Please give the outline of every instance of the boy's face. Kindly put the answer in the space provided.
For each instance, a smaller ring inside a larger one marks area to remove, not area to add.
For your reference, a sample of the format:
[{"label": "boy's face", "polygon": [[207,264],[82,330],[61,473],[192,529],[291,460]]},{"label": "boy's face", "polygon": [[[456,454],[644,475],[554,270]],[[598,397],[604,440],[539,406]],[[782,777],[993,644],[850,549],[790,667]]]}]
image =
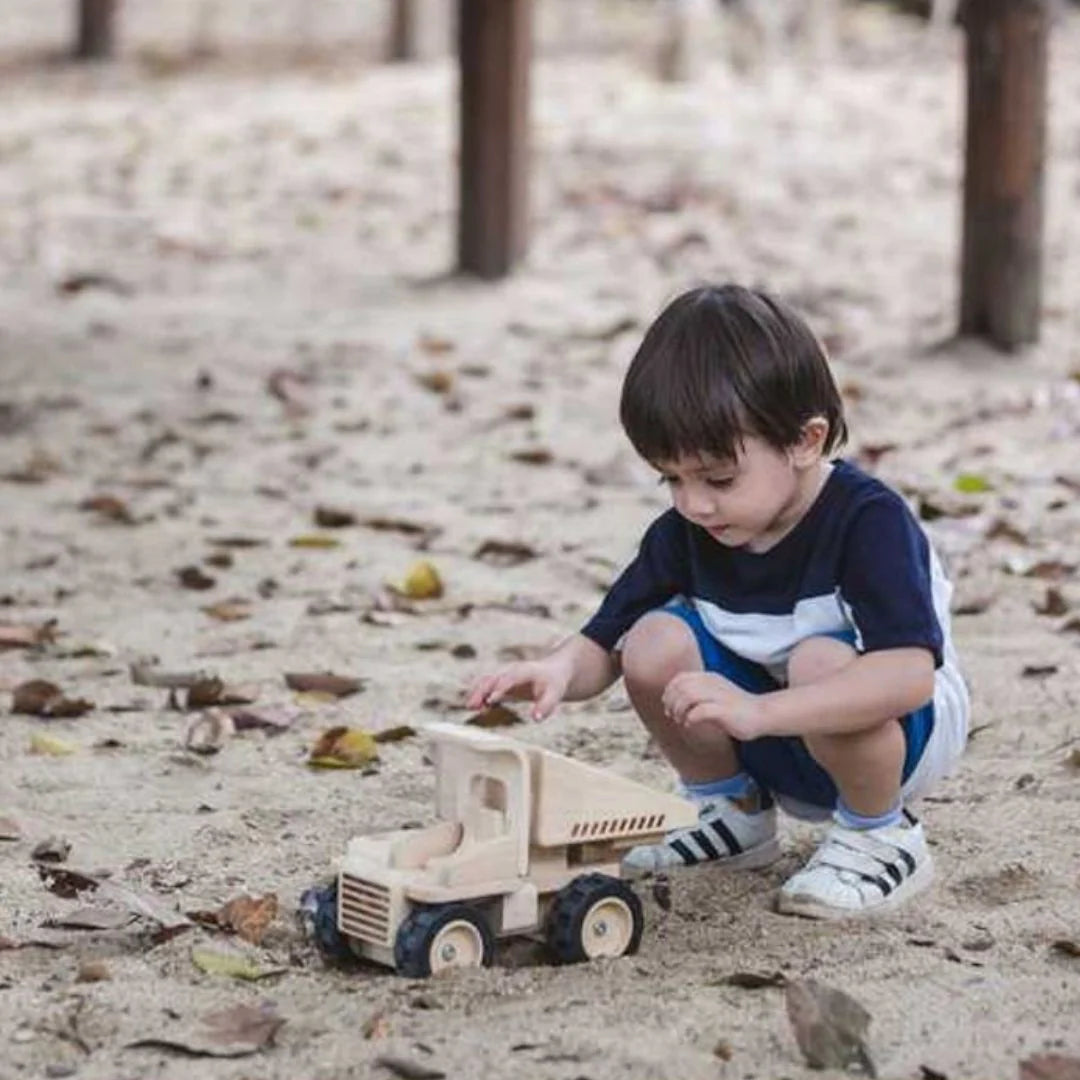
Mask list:
[{"label": "boy's face", "polygon": [[813,455],[808,459],[797,452],[780,451],[757,437],[746,436],[735,461],[720,459],[707,454],[683,456],[673,461],[653,463],[670,489],[675,509],[688,520],[706,530],[713,539],[727,547],[745,547],[758,551],[767,550],[798,521],[816,496],[819,486],[820,455]]}]

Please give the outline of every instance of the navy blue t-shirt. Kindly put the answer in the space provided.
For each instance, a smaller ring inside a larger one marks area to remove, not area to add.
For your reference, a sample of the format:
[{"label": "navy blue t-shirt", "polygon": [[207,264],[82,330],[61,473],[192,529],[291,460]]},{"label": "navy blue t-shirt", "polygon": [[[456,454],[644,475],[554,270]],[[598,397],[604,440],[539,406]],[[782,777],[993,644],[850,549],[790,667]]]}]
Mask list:
[{"label": "navy blue t-shirt", "polygon": [[786,684],[787,661],[796,644],[810,636],[853,633],[860,652],[918,646],[930,650],[939,668],[948,650],[948,605],[951,589],[920,525],[899,494],[843,459],[835,463],[818,497],[796,526],[766,553],[726,547],[671,508],[654,521],[645,534],[636,557],[615,582],[596,613],[581,632],[610,652],[640,617],[678,595],[692,603],[712,636],[735,653],[767,668],[776,680]]}]

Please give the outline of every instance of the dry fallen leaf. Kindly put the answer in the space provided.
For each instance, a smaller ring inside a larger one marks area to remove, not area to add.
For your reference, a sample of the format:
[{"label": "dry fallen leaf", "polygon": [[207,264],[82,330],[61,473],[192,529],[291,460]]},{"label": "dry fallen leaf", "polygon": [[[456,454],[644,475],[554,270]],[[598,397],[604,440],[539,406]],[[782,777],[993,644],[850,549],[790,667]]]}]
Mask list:
[{"label": "dry fallen leaf", "polygon": [[455,376],[452,371],[445,369],[434,369],[427,372],[416,374],[416,380],[421,386],[433,393],[444,395],[449,393],[453,390],[455,383]]},{"label": "dry fallen leaf", "polygon": [[228,901],[222,908],[219,914],[222,925],[232,929],[240,937],[256,945],[260,944],[270,924],[278,913],[278,900],[275,893],[269,893],[261,897],[241,896]]},{"label": "dry fallen leaf", "polygon": [[43,926],[60,929],[75,929],[97,931],[104,931],[121,929],[131,923],[134,917],[133,913],[128,910],[113,907],[87,906],[65,915],[45,920]]},{"label": "dry fallen leaf", "polygon": [[294,691],[309,693],[324,694],[334,698],[346,697],[363,690],[365,681],[359,678],[337,675],[327,672],[322,673],[285,673],[284,678],[287,686]]},{"label": "dry fallen leaf", "polygon": [[303,534],[289,539],[289,546],[294,548],[307,549],[331,549],[341,546],[341,541],[336,537],[323,534]]},{"label": "dry fallen leaf", "polygon": [[281,706],[269,706],[256,709],[237,709],[230,713],[235,730],[239,732],[247,730],[260,729],[272,734],[279,733],[287,729],[301,714],[297,709]]},{"label": "dry fallen leaf", "polygon": [[0,651],[10,648],[35,648],[55,641],[56,620],[50,620],[42,624],[24,625],[0,624]]},{"label": "dry fallen leaf", "polygon": [[380,1055],[375,1060],[375,1065],[383,1067],[404,1080],[443,1080],[446,1073],[420,1062],[391,1055]]},{"label": "dry fallen leaf", "polygon": [[204,613],[215,619],[225,622],[241,621],[251,617],[252,613],[250,603],[242,598],[231,598],[202,608]]},{"label": "dry fallen leaf", "polygon": [[496,540],[487,540],[481,544],[473,554],[474,558],[492,565],[504,567],[516,566],[536,558],[537,554],[536,550],[526,543]]},{"label": "dry fallen leaf", "polygon": [[11,841],[20,839],[22,834],[20,825],[13,819],[9,817],[0,816],[0,841]]},{"label": "dry fallen leaf", "polygon": [[417,735],[416,729],[409,725],[398,725],[373,733],[374,742],[381,744],[397,742]]},{"label": "dry fallen leaf", "polygon": [[285,1022],[270,1002],[256,1006],[241,1004],[208,1014],[197,1024],[186,1030],[143,1038],[126,1045],[130,1047],[150,1046],[177,1050],[190,1055],[228,1058],[250,1055],[272,1044],[277,1032]]},{"label": "dry fallen leaf", "polygon": [[71,718],[81,716],[94,708],[93,703],[84,699],[70,699],[65,697],[61,689],[54,684],[45,680],[33,679],[18,685],[13,692],[12,713],[37,716],[47,718]]},{"label": "dry fallen leaf", "polygon": [[190,954],[194,965],[206,974],[222,975],[247,981],[256,981],[281,974],[287,969],[283,967],[264,967],[241,954],[224,952],[195,946]]},{"label": "dry fallen leaf", "polygon": [[750,990],[785,987],[788,981],[786,976],[780,972],[763,973],[748,971],[737,971],[719,980],[719,984]]},{"label": "dry fallen leaf", "polygon": [[1060,939],[1052,943],[1052,951],[1071,958],[1080,958],[1080,941],[1068,939]]},{"label": "dry fallen leaf", "polygon": [[100,960],[86,960],[81,962],[78,968],[75,981],[79,983],[93,983],[111,980],[111,972],[105,963]]},{"label": "dry fallen leaf", "polygon": [[871,1018],[870,1014],[860,1003],[843,992],[812,980],[793,980],[787,982],[785,989],[787,1012],[799,1046],[807,1062],[812,1068],[849,1070],[853,1066],[860,1068],[870,1076],[876,1077],[876,1070],[865,1041]]},{"label": "dry fallen leaf", "polygon": [[1019,1063],[1019,1080],[1080,1080],[1080,1059],[1056,1054],[1040,1054]]},{"label": "dry fallen leaf", "polygon": [[190,565],[177,569],[176,574],[180,585],[185,588],[199,591],[211,589],[216,585],[216,579],[205,573],[198,565]]},{"label": "dry fallen leaf", "polygon": [[512,452],[509,456],[511,460],[519,463],[536,466],[545,466],[551,464],[554,459],[553,453],[545,448],[534,448]]},{"label": "dry fallen leaf", "polygon": [[308,764],[314,767],[331,768],[358,768],[378,760],[378,752],[374,738],[368,733],[360,729],[337,726],[323,732],[312,749]]},{"label": "dry fallen leaf", "polygon": [[482,728],[500,728],[523,724],[523,720],[515,711],[501,704],[497,704],[489,707],[481,712],[467,718],[464,722],[471,726]]},{"label": "dry fallen leaf", "polygon": [[366,1020],[362,1027],[363,1037],[367,1040],[376,1040],[385,1038],[390,1034],[391,1026],[388,1018],[385,1012],[380,1011],[375,1013]]},{"label": "dry fallen leaf", "polygon": [[109,494],[103,494],[89,497],[81,502],[78,508],[84,511],[96,513],[100,519],[122,524],[131,525],[135,524],[136,520],[125,502],[117,497]]},{"label": "dry fallen leaf", "polygon": [[317,506],[313,516],[315,525],[320,528],[341,528],[357,525],[357,518],[353,512],[337,508],[325,506]]},{"label": "dry fallen leaf", "polygon": [[278,912],[278,901],[275,893],[269,893],[262,897],[241,896],[228,901],[219,910],[188,912],[189,917],[200,924],[235,933],[245,940],[257,945],[261,943],[266,931]]},{"label": "dry fallen leaf", "polygon": [[1061,589],[1054,586],[1047,586],[1043,599],[1033,605],[1035,612],[1041,615],[1053,617],[1063,616],[1069,612],[1070,606]]},{"label": "dry fallen leaf", "polygon": [[36,732],[30,736],[29,750],[33,754],[52,756],[66,756],[76,753],[78,749],[76,745],[48,734]]}]

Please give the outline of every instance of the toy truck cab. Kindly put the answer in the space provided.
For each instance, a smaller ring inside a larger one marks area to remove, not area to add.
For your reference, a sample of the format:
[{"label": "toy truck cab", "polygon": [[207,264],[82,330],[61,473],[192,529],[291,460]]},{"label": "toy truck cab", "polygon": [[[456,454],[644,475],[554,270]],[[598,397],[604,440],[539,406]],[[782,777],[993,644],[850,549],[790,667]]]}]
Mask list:
[{"label": "toy truck cab", "polygon": [[558,754],[484,730],[434,723],[423,732],[431,740],[436,777],[435,807],[438,820],[429,826],[353,838],[339,864],[336,885],[315,913],[316,935],[326,948],[344,948],[409,975],[425,975],[450,967],[489,964],[497,937],[542,934],[561,960],[572,961],[635,952],[642,932],[642,909],[636,894],[620,877],[620,857],[633,844],[659,840],[665,831],[697,821],[694,805]]}]

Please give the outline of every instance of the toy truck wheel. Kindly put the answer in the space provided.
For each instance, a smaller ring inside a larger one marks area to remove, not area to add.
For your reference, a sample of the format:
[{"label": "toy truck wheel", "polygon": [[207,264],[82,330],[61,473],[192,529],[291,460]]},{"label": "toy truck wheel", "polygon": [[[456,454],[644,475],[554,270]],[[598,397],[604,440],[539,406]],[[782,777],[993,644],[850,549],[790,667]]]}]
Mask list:
[{"label": "toy truck wheel", "polygon": [[353,955],[346,940],[338,928],[338,908],[336,883],[309,889],[302,894],[299,905],[301,917],[307,922],[312,936],[321,953],[328,958],[339,961],[351,959]]},{"label": "toy truck wheel", "polygon": [[547,928],[547,942],[557,959],[564,963],[576,963],[603,957],[616,957],[635,953],[639,946],[644,924],[642,905],[634,891],[624,882],[605,874],[593,873],[576,878],[556,895],[549,913]]},{"label": "toy truck wheel", "polygon": [[415,909],[402,923],[396,937],[394,953],[396,967],[401,974],[411,977],[425,977],[447,969],[490,966],[494,955],[494,936],[484,916],[470,905],[455,903]]}]

